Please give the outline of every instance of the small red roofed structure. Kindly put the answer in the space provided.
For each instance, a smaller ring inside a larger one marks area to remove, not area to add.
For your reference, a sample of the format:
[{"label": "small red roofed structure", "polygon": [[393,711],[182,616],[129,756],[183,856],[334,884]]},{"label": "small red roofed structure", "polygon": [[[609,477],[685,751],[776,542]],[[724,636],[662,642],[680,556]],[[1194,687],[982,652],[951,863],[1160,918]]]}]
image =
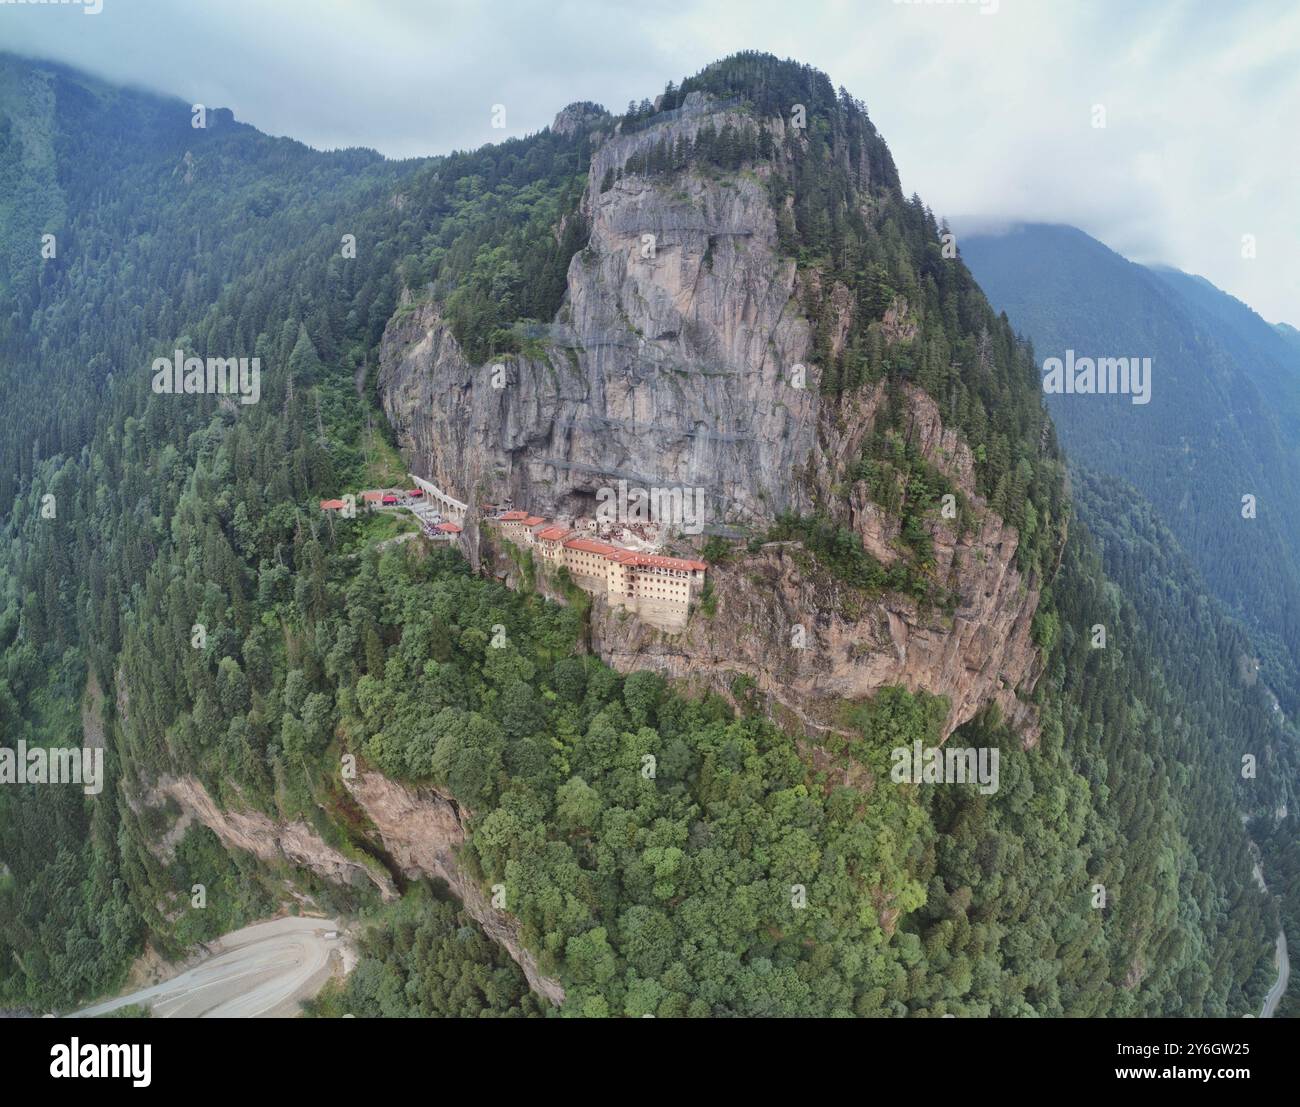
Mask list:
[{"label": "small red roofed structure", "polygon": [[326,500],[321,500],[319,505],[322,512],[341,511],[346,505],[344,501],[340,499],[328,499]]},{"label": "small red roofed structure", "polygon": [[507,536],[515,540],[522,539],[526,546],[533,547],[537,545],[537,533],[547,525],[547,521],[543,516],[529,515],[518,525],[519,529],[517,534],[507,534]]},{"label": "small red roofed structure", "polygon": [[528,513],[521,510],[513,510],[503,513],[499,518],[503,537],[516,542],[522,535]]},{"label": "small red roofed structure", "polygon": [[563,543],[575,535],[570,528],[557,524],[545,527],[536,533],[536,545],[540,550],[543,558],[558,565],[564,565],[564,552]]},{"label": "small red roofed structure", "polygon": [[435,525],[435,530],[444,534],[456,534],[462,532],[462,528],[458,523],[447,521]]}]

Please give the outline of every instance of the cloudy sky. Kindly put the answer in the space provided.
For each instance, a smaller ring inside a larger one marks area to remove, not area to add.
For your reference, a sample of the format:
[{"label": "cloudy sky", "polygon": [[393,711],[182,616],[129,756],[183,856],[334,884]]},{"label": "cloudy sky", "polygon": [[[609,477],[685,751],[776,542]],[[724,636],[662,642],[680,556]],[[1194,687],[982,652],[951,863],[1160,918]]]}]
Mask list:
[{"label": "cloudy sky", "polygon": [[[1071,222],[1137,262],[1163,262],[1207,277],[1273,320],[1300,324],[1300,6],[1292,0],[986,0],[984,6],[883,0],[768,2],[764,0],[681,0],[671,5],[602,0],[491,3],[397,0],[104,0],[96,16],[72,6],[31,6],[0,0],[0,45],[16,52],[62,60],[114,80],[139,84],[211,106],[229,106],[242,121],[325,148],[364,144],[394,157],[438,153],[539,130],[566,102],[588,98],[617,111],[727,53],[752,47],[814,64],[864,102],[899,164],[905,190],[918,192],[939,215]],[[490,127],[495,104],[506,106],[506,131]],[[1254,235],[1257,257],[1243,258],[1243,235]]]}]

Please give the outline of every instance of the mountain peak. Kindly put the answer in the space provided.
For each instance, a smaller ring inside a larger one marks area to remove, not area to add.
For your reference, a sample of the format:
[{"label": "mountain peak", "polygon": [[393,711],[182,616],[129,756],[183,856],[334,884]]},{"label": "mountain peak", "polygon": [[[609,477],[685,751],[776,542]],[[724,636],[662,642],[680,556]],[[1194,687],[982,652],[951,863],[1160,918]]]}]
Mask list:
[{"label": "mountain peak", "polygon": [[589,127],[594,123],[609,117],[608,111],[601,105],[591,101],[576,101],[569,104],[557,113],[550,129],[556,134],[568,136]]}]

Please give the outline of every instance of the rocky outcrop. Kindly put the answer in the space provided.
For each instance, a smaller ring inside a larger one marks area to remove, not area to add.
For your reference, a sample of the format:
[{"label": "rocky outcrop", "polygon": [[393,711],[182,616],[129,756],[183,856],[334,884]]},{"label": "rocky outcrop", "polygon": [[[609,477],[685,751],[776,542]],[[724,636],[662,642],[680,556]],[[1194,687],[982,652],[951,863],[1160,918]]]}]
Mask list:
[{"label": "rocky outcrop", "polygon": [[244,851],[267,863],[291,862],[335,883],[357,886],[369,881],[375,884],[384,900],[396,899],[398,891],[387,876],[358,861],[348,857],[327,843],[302,819],[283,824],[260,811],[221,810],[198,778],[191,776],[175,777],[164,775],[132,805],[158,807],[169,799],[177,802],[181,812],[179,819],[159,844],[160,851],[168,857],[189,826],[197,821],[211,830],[227,848]]},{"label": "rocky outcrop", "polygon": [[405,786],[376,772],[364,771],[345,784],[378,830],[385,850],[407,874],[427,876],[443,879],[488,936],[498,942],[519,965],[533,990],[558,1006],[564,1002],[565,994],[558,980],[542,975],[534,957],[520,939],[518,921],[504,911],[494,908],[475,881],[463,872],[455,855],[467,838],[460,809],[453,799],[433,788]]},{"label": "rocky outcrop", "polygon": [[[619,671],[652,668],[675,680],[730,695],[736,677],[747,676],[780,716],[812,736],[841,726],[843,701],[867,698],[884,686],[895,685],[948,698],[944,739],[989,703],[996,703],[1029,747],[1040,735],[1036,709],[1024,699],[1041,673],[1041,656],[1031,634],[1042,583],[1024,576],[1015,565],[1020,536],[975,493],[973,457],[957,433],[944,427],[932,399],[918,389],[905,390],[909,434],[919,453],[964,493],[974,523],[963,532],[937,512],[927,523],[933,546],[932,580],[954,599],[945,609],[892,592],[870,595],[833,577],[796,541],[765,543],[756,553],[745,550],[710,568],[711,613],[697,602],[685,628],[666,629],[595,597],[589,619],[591,649]],[[879,388],[848,402],[822,425],[816,463],[806,479],[824,503],[851,460],[857,457],[883,395]],[[836,488],[844,509],[841,517],[878,561],[887,566],[902,558],[898,520],[872,501],[863,482]],[[501,545],[492,551],[491,571],[514,588],[524,583],[518,556]],[[534,573],[531,585],[557,602],[566,602],[565,592],[542,573]]]},{"label": "rocky outcrop", "polygon": [[[933,542],[933,580],[954,597],[950,612],[893,592],[869,597],[821,568],[799,543],[771,543],[710,569],[715,599],[713,615],[698,609],[681,635],[662,634],[599,604],[592,615],[592,647],[621,671],[653,666],[671,677],[697,682],[703,673],[711,686],[725,692],[738,674],[751,677],[760,691],[810,729],[836,726],[840,701],[864,698],[889,684],[948,697],[950,707],[943,731],[944,739],[989,702],[996,702],[1030,746],[1038,739],[1037,714],[1017,693],[1031,689],[1040,672],[1040,654],[1031,636],[1040,583],[1024,577],[1015,565],[1020,536],[974,492],[974,460],[960,436],[944,427],[934,402],[918,389],[907,390],[908,432],[919,453],[964,492],[975,522],[964,534],[937,512],[927,525]],[[822,444],[811,479],[825,501],[851,458],[860,456],[862,439],[883,396],[879,388],[851,402],[823,427]],[[843,517],[868,551],[886,566],[899,559],[898,520],[879,509],[860,481],[839,492],[848,505]]]},{"label": "rocky outcrop", "polygon": [[555,117],[550,129],[557,134],[566,136],[578,133],[609,120],[609,115],[600,105],[590,102],[574,102],[562,109]]},{"label": "rocky outcrop", "polygon": [[[391,322],[384,339],[379,380],[383,402],[413,469],[460,496],[513,503],[544,515],[589,514],[601,487],[703,487],[709,524],[745,524],[761,535],[782,512],[830,511],[885,566],[904,556],[898,526],[852,476],[883,398],[881,389],[822,397],[819,367],[809,363],[813,331],[801,308],[807,293],[825,306],[824,331],[832,355],[844,347],[856,309],[853,295],[779,254],[775,214],[763,181],[772,166],[737,174],[684,172],[668,177],[616,176],[634,154],[697,132],[702,125],[753,124],[747,116],[695,94],[663,123],[608,138],[593,154],[583,206],[591,227],[590,243],[569,265],[567,295],[554,323],[531,334],[526,354],[502,359],[503,375],[469,363],[434,302],[410,305]],[[959,535],[954,522],[933,518],[935,590],[955,597],[945,611],[897,595],[867,596],[831,578],[799,547],[769,546],[710,571],[716,602],[712,615],[698,608],[682,633],[669,632],[596,601],[591,616],[591,647],[620,670],[648,667],[724,689],[742,673],[809,730],[835,725],[836,705],[894,683],[950,698],[945,736],[989,702],[998,702],[1031,744],[1037,737],[1034,715],[1017,694],[1033,687],[1040,661],[1030,630],[1041,587],[1015,568],[1019,535],[976,496],[971,452],[922,391],[906,390],[908,439],[966,495],[975,524]],[[919,322],[904,296],[895,296],[878,327],[886,345],[916,338]],[[513,582],[520,570],[498,550],[493,571]]]},{"label": "rocky outcrop", "polygon": [[[385,851],[406,875],[442,879],[488,936],[502,945],[520,967],[533,990],[558,1006],[566,997],[560,982],[541,973],[535,958],[520,939],[518,922],[510,915],[493,907],[478,885],[461,868],[456,855],[467,836],[456,801],[431,788],[411,788],[369,770],[344,783],[378,832]],[[132,808],[159,807],[171,799],[180,807],[180,815],[169,831],[154,846],[160,857],[169,861],[186,830],[196,822],[210,828],[226,848],[247,852],[267,863],[291,862],[335,883],[355,886],[371,880],[385,900],[394,900],[399,893],[389,875],[350,858],[328,844],[302,820],[283,824],[258,811],[221,810],[197,777],[162,775],[153,787],[131,797]]]},{"label": "rocky outcrop", "polygon": [[795,262],[778,254],[775,216],[762,181],[752,174],[719,179],[699,173],[680,174],[670,183],[628,175],[602,192],[605,173],[648,145],[695,133],[707,118],[720,127],[725,118],[692,109],[666,123],[607,141],[593,156],[584,204],[591,226],[590,244],[570,261],[566,300],[556,320],[526,347],[533,352],[501,359],[505,377],[467,360],[434,303],[400,311],[384,335],[379,380],[383,403],[413,469],[466,500],[473,485],[482,503],[511,498],[541,513],[581,512],[594,506],[596,490],[623,479],[638,487],[703,487],[712,523],[763,520],[784,509],[807,506],[792,475],[805,464],[816,443],[817,373],[811,366],[797,387],[793,367],[807,362],[811,331],[799,308]]},{"label": "rocky outcrop", "polygon": [[712,570],[716,603],[712,616],[697,610],[681,635],[667,635],[600,603],[592,609],[592,649],[621,672],[650,667],[687,683],[702,683],[727,694],[736,676],[750,676],[761,695],[787,709],[792,721],[812,734],[839,726],[842,701],[868,697],[884,686],[895,685],[948,697],[950,707],[943,731],[944,739],[990,701],[997,702],[1030,745],[1039,733],[1032,708],[1017,697],[1017,690],[1032,687],[1039,670],[1039,655],[1029,633],[1039,593],[1026,587],[1013,566],[1016,533],[991,516],[977,533],[961,538],[950,534],[934,548],[941,574],[955,569],[962,601],[952,616],[890,592],[863,604],[861,592],[821,572],[798,544],[775,543]]}]

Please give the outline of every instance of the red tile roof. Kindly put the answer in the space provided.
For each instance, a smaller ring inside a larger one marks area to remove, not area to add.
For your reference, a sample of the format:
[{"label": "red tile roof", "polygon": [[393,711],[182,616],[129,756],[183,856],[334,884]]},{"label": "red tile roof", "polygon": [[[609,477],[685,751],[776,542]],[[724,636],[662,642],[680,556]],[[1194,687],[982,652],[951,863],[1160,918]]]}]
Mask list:
[{"label": "red tile roof", "polygon": [[320,508],[323,510],[342,510],[346,505],[344,501],[340,499],[330,499],[320,501]]},{"label": "red tile roof", "polygon": [[696,570],[707,571],[708,564],[702,561],[654,555],[641,554],[634,551],[619,551],[624,556],[614,556],[614,560],[637,567],[661,568],[688,571]]},{"label": "red tile roof", "polygon": [[[658,568],[685,571],[707,571],[708,565],[704,561],[645,554],[601,541],[580,536],[577,532],[561,524],[551,524],[533,532],[536,539],[546,541],[561,541],[566,548],[600,555],[614,562],[640,568]],[[521,522],[530,529],[547,522],[543,517],[530,515],[524,511],[509,511],[500,516],[502,522]]]},{"label": "red tile roof", "polygon": [[453,522],[444,522],[436,525],[436,529],[444,533],[459,533],[463,530],[460,525]]},{"label": "red tile roof", "polygon": [[362,494],[362,499],[366,502],[379,502],[382,500],[384,493],[380,491],[364,491]]},{"label": "red tile roof", "polygon": [[564,543],[564,548],[608,556],[616,552],[616,548],[606,543],[585,538],[575,538]]}]

